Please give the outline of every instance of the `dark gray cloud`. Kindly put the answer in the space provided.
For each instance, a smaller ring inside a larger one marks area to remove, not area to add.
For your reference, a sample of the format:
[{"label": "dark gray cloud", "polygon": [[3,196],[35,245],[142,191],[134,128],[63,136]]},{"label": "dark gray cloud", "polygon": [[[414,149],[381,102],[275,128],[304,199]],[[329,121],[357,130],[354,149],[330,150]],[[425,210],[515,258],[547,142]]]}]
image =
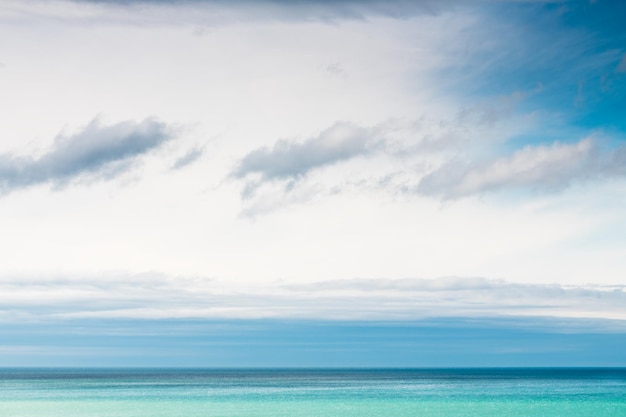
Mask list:
[{"label": "dark gray cloud", "polygon": [[377,133],[375,129],[360,128],[346,123],[338,123],[315,137],[302,142],[283,140],[279,141],[271,148],[265,147],[254,150],[245,156],[231,175],[236,178],[243,178],[251,174],[259,174],[262,180],[297,180],[315,169],[330,165],[372,152],[379,146],[380,142],[377,138]]},{"label": "dark gray cloud", "polygon": [[62,185],[80,177],[108,178],[116,176],[130,168],[137,157],[157,147],[173,137],[173,131],[163,122],[150,118],[141,122],[125,121],[110,125],[104,125],[97,119],[93,121],[81,131],[71,136],[57,136],[51,149],[38,158],[17,156],[8,154],[0,155],[0,191],[5,192],[20,188],[43,183],[52,183]]}]

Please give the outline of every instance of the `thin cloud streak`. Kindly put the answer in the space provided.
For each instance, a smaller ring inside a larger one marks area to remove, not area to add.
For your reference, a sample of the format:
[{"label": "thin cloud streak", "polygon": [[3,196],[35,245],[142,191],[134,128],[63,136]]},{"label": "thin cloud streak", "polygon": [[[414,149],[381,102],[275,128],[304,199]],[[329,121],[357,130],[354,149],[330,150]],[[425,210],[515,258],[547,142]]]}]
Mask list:
[{"label": "thin cloud streak", "polygon": [[465,163],[454,161],[449,161],[422,178],[415,190],[421,194],[454,198],[494,191],[513,189],[558,190],[563,189],[574,183],[606,177],[623,176],[626,172],[626,148],[622,147],[609,151],[602,151],[593,139],[587,138],[576,143],[566,144],[556,142],[550,145],[528,146],[521,149],[508,156],[504,156],[483,162]]}]

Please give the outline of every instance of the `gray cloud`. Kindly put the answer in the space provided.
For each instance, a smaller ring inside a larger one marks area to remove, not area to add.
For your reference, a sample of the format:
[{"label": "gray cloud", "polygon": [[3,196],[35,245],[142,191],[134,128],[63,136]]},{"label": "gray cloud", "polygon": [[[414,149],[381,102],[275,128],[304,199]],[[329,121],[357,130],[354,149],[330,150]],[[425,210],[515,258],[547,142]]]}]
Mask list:
[{"label": "gray cloud", "polygon": [[203,149],[199,148],[193,148],[176,160],[172,167],[172,169],[176,170],[181,169],[191,164],[197,160],[201,157],[203,153]]},{"label": "gray cloud", "polygon": [[130,168],[137,157],[157,147],[173,137],[173,131],[164,123],[154,119],[146,119],[142,122],[126,121],[110,125],[103,125],[96,119],[79,132],[71,136],[57,136],[52,147],[48,152],[37,158],[17,156],[6,154],[0,155],[0,191],[6,192],[20,188],[43,183],[52,183],[62,185],[80,177],[102,178],[104,179],[116,176]]},{"label": "gray cloud", "polygon": [[622,147],[609,151],[602,151],[592,139],[585,139],[573,144],[554,143],[549,146],[529,146],[517,151],[511,155],[480,162],[471,163],[455,161],[450,161],[424,176],[415,189],[418,193],[452,198],[492,191],[521,188],[556,190],[565,188],[573,183],[597,178],[626,175],[626,148]]},{"label": "gray cloud", "polygon": [[[292,195],[297,190],[305,192],[299,181],[317,169],[341,163],[360,156],[376,157],[382,169],[372,170],[354,178],[334,178],[333,188],[313,191],[331,194],[346,187],[370,188],[449,199],[485,193],[511,190],[558,191],[577,183],[626,176],[626,146],[607,149],[591,136],[574,143],[553,142],[549,144],[530,145],[503,156],[497,156],[481,160],[463,159],[454,156],[473,149],[471,143],[463,143],[461,129],[466,120],[457,120],[440,136],[432,137],[409,125],[381,125],[371,128],[363,128],[348,124],[337,124],[316,137],[300,142],[283,140],[270,147],[259,148],[246,155],[231,173],[232,178],[247,180],[242,189],[242,198],[252,198],[264,184],[275,184],[274,190],[265,187],[263,195],[268,198],[268,192],[274,192],[274,197],[259,201],[264,204],[277,199],[284,203],[285,191]],[[462,118],[483,117],[481,112],[465,112]],[[433,167],[428,162],[433,155],[444,160]]]},{"label": "gray cloud", "polygon": [[245,156],[231,175],[236,178],[243,178],[252,174],[260,175],[262,180],[297,180],[315,169],[345,161],[358,156],[366,155],[376,149],[379,145],[375,129],[360,128],[346,123],[338,123],[315,137],[302,142],[283,140],[279,141],[271,148],[265,147],[254,150]]}]

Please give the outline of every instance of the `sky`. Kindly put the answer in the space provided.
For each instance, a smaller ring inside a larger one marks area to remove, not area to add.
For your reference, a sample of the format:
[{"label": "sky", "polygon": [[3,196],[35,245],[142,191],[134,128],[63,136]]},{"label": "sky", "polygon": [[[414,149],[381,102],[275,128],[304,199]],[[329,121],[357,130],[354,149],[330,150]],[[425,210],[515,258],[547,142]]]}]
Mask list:
[{"label": "sky", "polygon": [[4,0],[0,1],[0,263],[0,366],[626,366],[626,77],[626,3],[607,0],[232,0]]}]

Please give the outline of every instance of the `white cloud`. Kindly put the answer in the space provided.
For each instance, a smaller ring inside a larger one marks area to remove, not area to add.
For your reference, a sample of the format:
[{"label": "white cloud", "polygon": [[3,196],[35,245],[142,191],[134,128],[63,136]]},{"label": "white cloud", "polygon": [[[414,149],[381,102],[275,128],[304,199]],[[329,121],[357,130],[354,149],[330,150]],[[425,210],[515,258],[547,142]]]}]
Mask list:
[{"label": "white cloud", "polygon": [[607,151],[600,149],[593,138],[587,138],[571,144],[556,142],[550,145],[542,145],[528,146],[516,151],[512,155],[479,162],[449,161],[423,177],[416,188],[419,193],[453,198],[493,191],[513,189],[561,190],[573,183],[613,176],[625,175],[624,162],[626,153],[624,148]]}]

